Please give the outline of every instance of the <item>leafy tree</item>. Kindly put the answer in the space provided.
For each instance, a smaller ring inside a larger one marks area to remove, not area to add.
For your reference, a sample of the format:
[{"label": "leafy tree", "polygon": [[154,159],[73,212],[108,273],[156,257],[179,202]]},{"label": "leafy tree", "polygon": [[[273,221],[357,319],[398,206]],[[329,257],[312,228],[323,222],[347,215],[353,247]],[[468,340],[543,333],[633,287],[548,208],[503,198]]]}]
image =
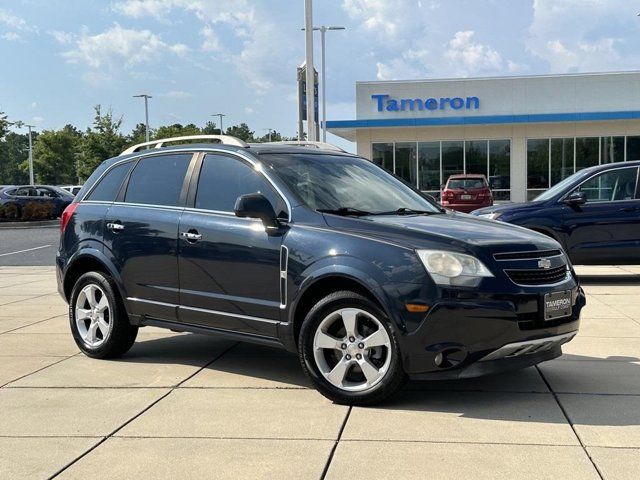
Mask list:
[{"label": "leafy tree", "polygon": [[8,124],[7,117],[4,113],[0,111],[0,141],[5,136],[8,131]]},{"label": "leafy tree", "polygon": [[229,127],[225,133],[227,135],[233,136],[242,140],[246,142],[255,142],[254,134],[255,132],[250,130],[248,125],[245,122],[240,124]]},{"label": "leafy tree", "polygon": [[[127,137],[127,145],[133,145],[146,142],[146,125],[143,123],[138,123]],[[150,128],[150,139],[153,139],[154,135],[154,130]]]},{"label": "leafy tree", "polygon": [[28,135],[12,132],[8,132],[5,136],[4,140],[0,142],[0,184],[25,184],[29,182],[28,169],[28,165],[26,170],[20,167],[23,162],[28,158]]},{"label": "leafy tree", "polygon": [[203,132],[194,124],[190,124],[184,125],[176,123],[172,125],[159,127],[155,133],[155,138],[159,139],[193,135],[199,135]]},{"label": "leafy tree", "polygon": [[279,132],[272,130],[270,135],[267,133],[261,137],[255,139],[256,142],[261,143],[265,143],[270,141],[274,142],[283,141],[292,141],[297,140],[297,137],[290,137],[284,136]]},{"label": "leafy tree", "polygon": [[103,113],[100,105],[95,106],[95,114],[93,128],[88,128],[81,143],[80,156],[79,154],[77,172],[79,179],[85,179],[106,159],[116,156],[122,152],[128,140],[121,134],[120,129],[122,122],[122,117],[114,119],[111,109]]},{"label": "leafy tree", "polygon": [[62,130],[44,130],[37,138],[34,144],[34,171],[38,183],[51,184],[55,185],[71,183],[75,183],[77,178],[76,171],[76,162],[82,138],[80,132],[71,125],[67,125]]},{"label": "leafy tree", "polygon": [[216,126],[215,122],[211,121],[208,121],[202,129],[202,134],[209,135],[216,135],[221,134],[221,129]]}]

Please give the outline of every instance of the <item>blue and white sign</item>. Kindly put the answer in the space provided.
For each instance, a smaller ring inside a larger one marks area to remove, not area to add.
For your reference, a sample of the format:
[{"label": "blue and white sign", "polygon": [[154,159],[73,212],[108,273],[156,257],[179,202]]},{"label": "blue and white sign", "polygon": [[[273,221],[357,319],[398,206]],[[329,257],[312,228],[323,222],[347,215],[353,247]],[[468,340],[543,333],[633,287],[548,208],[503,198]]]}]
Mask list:
[{"label": "blue and white sign", "polygon": [[370,97],[375,103],[378,112],[391,112],[433,110],[446,110],[450,109],[455,110],[478,110],[480,107],[480,101],[478,97],[474,96],[460,97],[418,98],[394,98],[387,94],[375,94]]}]

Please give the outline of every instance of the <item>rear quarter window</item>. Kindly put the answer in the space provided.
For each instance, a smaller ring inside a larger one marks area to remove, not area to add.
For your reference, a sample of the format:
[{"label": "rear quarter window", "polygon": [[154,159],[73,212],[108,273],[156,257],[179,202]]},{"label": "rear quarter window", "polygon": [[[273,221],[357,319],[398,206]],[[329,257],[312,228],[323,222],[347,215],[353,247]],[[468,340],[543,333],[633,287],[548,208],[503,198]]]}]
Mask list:
[{"label": "rear quarter window", "polygon": [[128,162],[112,168],[101,178],[96,186],[87,197],[87,200],[114,202],[122,184],[132,165],[132,162]]}]

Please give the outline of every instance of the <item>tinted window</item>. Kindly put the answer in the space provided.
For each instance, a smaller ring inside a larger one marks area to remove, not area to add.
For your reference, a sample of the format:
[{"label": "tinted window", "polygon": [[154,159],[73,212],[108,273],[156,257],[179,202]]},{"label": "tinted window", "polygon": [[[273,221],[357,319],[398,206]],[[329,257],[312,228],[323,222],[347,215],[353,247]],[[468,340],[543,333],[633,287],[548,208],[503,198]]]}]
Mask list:
[{"label": "tinted window", "polygon": [[192,154],[177,154],[175,155],[154,156],[141,159],[134,169],[130,177],[124,202],[142,204],[174,206],[179,205],[180,196],[186,173]]},{"label": "tinted window", "polygon": [[41,187],[36,189],[36,196],[42,197],[57,198],[58,196],[56,193],[49,189],[47,188]]},{"label": "tinted window", "polygon": [[480,188],[484,188],[488,186],[485,180],[481,178],[468,178],[466,179],[450,179],[447,186],[450,189],[461,189]]},{"label": "tinted window", "polygon": [[232,212],[238,197],[246,194],[261,193],[269,200],[279,216],[286,217],[286,209],[281,198],[273,190],[265,177],[248,164],[230,157],[219,155],[207,155],[204,159],[199,178],[195,204],[195,208],[228,212]]},{"label": "tinted window", "polygon": [[113,168],[100,180],[98,184],[93,190],[88,197],[88,200],[101,201],[106,201],[111,202],[115,200],[124,179],[129,171],[132,164],[130,161]]},{"label": "tinted window", "polygon": [[586,194],[588,202],[600,202],[630,200],[635,198],[637,175],[637,168],[625,168],[608,171],[600,174],[584,182],[577,190]]}]

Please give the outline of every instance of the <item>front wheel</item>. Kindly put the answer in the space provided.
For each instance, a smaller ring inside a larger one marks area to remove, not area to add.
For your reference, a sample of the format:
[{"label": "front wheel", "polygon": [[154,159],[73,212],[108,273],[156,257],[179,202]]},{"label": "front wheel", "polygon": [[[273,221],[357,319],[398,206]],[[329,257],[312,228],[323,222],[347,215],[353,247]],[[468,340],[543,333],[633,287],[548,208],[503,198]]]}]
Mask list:
[{"label": "front wheel", "polygon": [[368,405],[382,402],[400,389],[406,381],[406,375],[402,368],[398,343],[388,318],[375,303],[363,296],[351,291],[341,291],[329,295],[323,299],[307,314],[300,331],[299,344],[300,359],[303,368],[321,394],[337,403],[355,405]]},{"label": "front wheel", "polygon": [[119,297],[113,279],[100,272],[88,272],[81,276],[76,282],[73,288],[69,305],[69,312],[70,326],[75,342],[83,353],[92,358],[115,358],[127,352],[135,341],[139,327],[130,324],[128,317]]}]

